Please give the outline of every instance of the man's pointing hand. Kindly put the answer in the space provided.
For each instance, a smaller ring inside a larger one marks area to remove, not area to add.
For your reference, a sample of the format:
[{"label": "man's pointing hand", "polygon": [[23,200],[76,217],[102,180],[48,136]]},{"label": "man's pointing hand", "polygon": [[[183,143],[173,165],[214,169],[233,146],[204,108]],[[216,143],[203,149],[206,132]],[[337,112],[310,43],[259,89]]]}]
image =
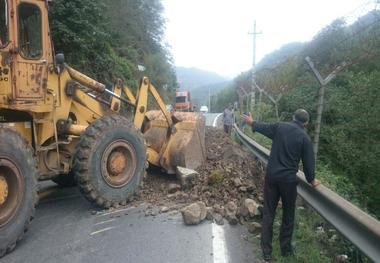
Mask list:
[{"label": "man's pointing hand", "polygon": [[240,119],[244,121],[249,125],[252,125],[253,121],[252,117],[247,115],[242,114],[241,116],[240,114]]}]

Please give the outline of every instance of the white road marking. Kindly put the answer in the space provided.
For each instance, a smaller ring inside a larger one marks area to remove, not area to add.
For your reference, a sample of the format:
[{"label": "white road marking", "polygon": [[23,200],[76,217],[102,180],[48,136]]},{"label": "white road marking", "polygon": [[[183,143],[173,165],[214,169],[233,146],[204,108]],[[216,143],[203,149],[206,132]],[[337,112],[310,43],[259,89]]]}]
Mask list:
[{"label": "white road marking", "polygon": [[226,245],[225,233],[223,227],[220,226],[212,222],[213,247],[213,262],[216,263],[229,263],[228,256]]},{"label": "white road marking", "polygon": [[111,230],[112,229],[116,228],[114,225],[113,227],[109,227],[96,231],[95,231],[90,234],[91,236],[94,235],[107,231]]},{"label": "white road marking", "polygon": [[109,219],[111,220],[102,221],[94,224],[94,225],[98,225],[108,223],[116,220],[114,219]]},{"label": "white road marking", "polygon": [[219,114],[218,114],[215,118],[213,122],[213,127],[216,127],[217,122],[218,118],[223,114],[221,113]]},{"label": "white road marking", "polygon": [[112,214],[116,213],[130,210],[134,208],[135,207],[129,207],[127,208],[115,210],[108,212],[103,212],[105,211],[99,212],[96,214],[99,216],[103,216]]}]

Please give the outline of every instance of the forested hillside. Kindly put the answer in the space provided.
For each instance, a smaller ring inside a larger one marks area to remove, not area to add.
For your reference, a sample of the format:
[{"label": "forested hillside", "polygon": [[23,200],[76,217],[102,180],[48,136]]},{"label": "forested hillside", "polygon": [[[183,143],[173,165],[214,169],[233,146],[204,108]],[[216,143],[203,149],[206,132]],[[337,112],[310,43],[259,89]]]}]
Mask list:
[{"label": "forested hillside", "polygon": [[[172,95],[177,85],[174,69],[169,51],[162,41],[165,27],[163,16],[163,7],[160,0],[145,1],[141,0],[130,1],[112,0],[101,1],[97,0],[55,0],[50,10],[51,29],[56,53],[63,52],[69,64],[87,74],[103,82],[111,83],[117,78],[122,78],[131,88],[136,88],[139,80],[143,74],[149,77],[162,94],[165,90],[167,94]],[[138,71],[138,64],[146,68],[144,73]]]},{"label": "forested hillside", "polygon": [[180,88],[192,91],[193,89],[197,89],[197,88],[206,86],[211,84],[212,85],[217,83],[221,83],[227,81],[228,79],[221,76],[213,72],[211,72],[194,68],[176,67],[176,72]]},{"label": "forested hillside", "polygon": [[[358,203],[380,218],[380,161],[380,117],[380,12],[375,10],[360,18],[352,24],[347,25],[344,19],[339,19],[320,31],[309,43],[294,43],[287,45],[263,59],[257,67],[255,77],[257,84],[274,97],[282,93],[283,97],[279,102],[279,109],[281,120],[290,120],[292,113],[298,108],[304,108],[311,113],[311,123],[308,129],[309,134],[313,137],[316,115],[319,84],[305,60],[306,55],[310,57],[324,79],[339,65],[344,67],[328,85],[326,90],[319,151],[318,168],[327,168],[336,180],[335,189],[353,201]],[[218,95],[218,100],[231,101],[237,100],[237,96],[231,98],[231,93],[236,91],[237,87],[243,87],[249,90],[251,86],[250,71],[235,78],[233,85]],[[254,108],[254,116],[262,116],[263,120],[273,121],[275,115],[273,105],[264,95],[262,104]]]}]

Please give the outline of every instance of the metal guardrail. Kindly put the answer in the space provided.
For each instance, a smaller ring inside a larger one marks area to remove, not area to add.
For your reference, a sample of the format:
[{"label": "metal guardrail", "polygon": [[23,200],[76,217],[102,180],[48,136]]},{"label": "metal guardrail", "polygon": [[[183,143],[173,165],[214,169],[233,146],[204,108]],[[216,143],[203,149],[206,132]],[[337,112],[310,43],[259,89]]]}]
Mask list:
[{"label": "metal guardrail", "polygon": [[[299,196],[303,198],[306,202],[331,224],[342,234],[374,262],[380,262],[380,222],[326,187],[322,185],[314,188],[308,184],[303,173],[299,171],[297,175],[299,180],[297,189]],[[234,130],[239,140],[265,165],[267,165],[270,151],[259,144],[243,133],[235,124]]]}]

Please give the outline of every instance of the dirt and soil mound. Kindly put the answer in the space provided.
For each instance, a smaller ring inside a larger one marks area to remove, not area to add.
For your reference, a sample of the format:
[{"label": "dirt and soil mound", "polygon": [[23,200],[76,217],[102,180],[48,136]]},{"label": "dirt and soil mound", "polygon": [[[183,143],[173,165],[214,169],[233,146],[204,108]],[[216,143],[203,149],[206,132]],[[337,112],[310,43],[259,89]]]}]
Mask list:
[{"label": "dirt and soil mound", "polygon": [[253,200],[259,204],[262,202],[263,172],[257,166],[253,155],[247,151],[238,144],[234,143],[223,131],[215,128],[206,127],[206,143],[207,159],[205,163],[196,170],[199,174],[192,187],[185,189],[181,189],[179,180],[174,176],[170,176],[155,170],[148,171],[138,194],[133,202],[136,205],[143,202],[150,204],[145,215],[155,215],[163,211],[174,210],[178,210],[194,202],[203,202],[215,214],[219,214],[228,219],[228,214],[227,204],[234,203],[238,208],[236,212],[237,217],[241,217],[240,211],[246,199]]}]

